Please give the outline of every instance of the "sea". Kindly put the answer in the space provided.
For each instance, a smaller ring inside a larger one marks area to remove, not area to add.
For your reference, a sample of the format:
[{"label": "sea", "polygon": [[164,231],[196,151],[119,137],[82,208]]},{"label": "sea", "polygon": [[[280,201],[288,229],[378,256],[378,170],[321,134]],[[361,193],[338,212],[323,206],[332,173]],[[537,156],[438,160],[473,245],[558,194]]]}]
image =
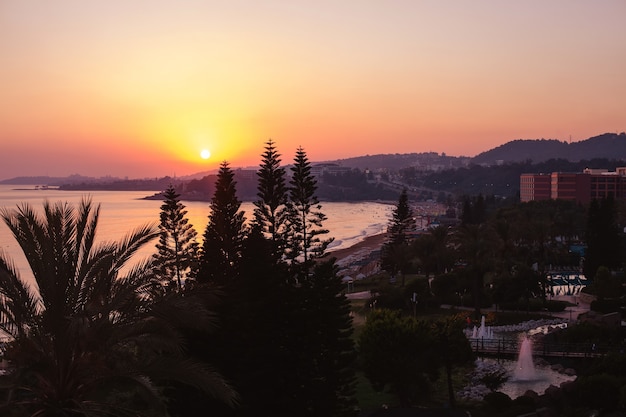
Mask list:
[{"label": "sea", "polygon": [[[119,240],[134,229],[146,224],[158,224],[162,201],[144,199],[161,190],[149,191],[70,191],[51,188],[43,189],[33,185],[0,185],[0,207],[12,209],[24,204],[29,204],[36,210],[43,212],[43,204],[46,200],[51,203],[62,202],[78,205],[83,198],[91,198],[92,202],[101,206],[96,237],[97,242]],[[327,236],[335,239],[330,245],[329,251],[351,247],[369,236],[384,233],[389,222],[394,205],[381,202],[322,202],[321,211],[328,217],[323,226],[330,231]],[[24,280],[32,278],[26,259],[5,223],[0,220],[0,249],[6,257],[11,258]],[[200,241],[208,221],[209,202],[182,201],[187,211],[187,217],[197,232]],[[140,258],[152,256],[156,247],[149,243],[136,255]],[[249,202],[244,202],[241,207],[249,221],[252,217],[254,205]]]}]

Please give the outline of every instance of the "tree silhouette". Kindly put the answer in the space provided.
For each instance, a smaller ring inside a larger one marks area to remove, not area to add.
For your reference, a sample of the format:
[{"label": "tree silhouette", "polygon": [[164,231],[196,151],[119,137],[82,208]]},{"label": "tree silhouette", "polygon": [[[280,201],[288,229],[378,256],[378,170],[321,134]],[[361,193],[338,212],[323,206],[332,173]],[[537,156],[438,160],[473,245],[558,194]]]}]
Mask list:
[{"label": "tree silhouette", "polygon": [[289,242],[287,254],[290,278],[285,301],[287,313],[284,321],[286,338],[282,340],[288,352],[281,366],[285,373],[287,401],[283,408],[285,415],[318,416],[348,416],[354,413],[352,396],[354,380],[354,375],[351,367],[354,359],[354,352],[348,301],[341,292],[343,286],[337,272],[335,258],[325,261],[321,260],[331,239],[320,239],[328,231],[322,227],[326,218],[316,195],[317,183],[311,172],[310,164],[303,149],[299,148],[296,153],[290,182],[289,219]]},{"label": "tree silhouette", "polygon": [[229,280],[236,279],[237,271],[241,257],[243,241],[245,236],[245,221],[244,212],[240,210],[241,203],[236,194],[236,183],[233,172],[227,162],[223,162],[220,166],[216,183],[216,188],[210,206],[209,220],[204,233],[204,240],[201,253],[198,281],[223,284]]},{"label": "tree silhouette", "polygon": [[399,197],[398,202],[392,213],[392,217],[389,224],[388,231],[388,242],[392,244],[405,244],[409,239],[409,234],[415,231],[416,225],[414,216],[408,200],[407,190],[403,189]]},{"label": "tree silhouette", "polygon": [[159,230],[159,240],[156,246],[158,253],[154,255],[156,275],[166,284],[171,280],[175,280],[178,291],[183,288],[183,280],[192,277],[198,257],[199,246],[196,240],[197,233],[186,217],[187,212],[184,205],[179,201],[179,195],[172,184],[164,192],[165,201],[161,206]]},{"label": "tree silhouette", "polygon": [[321,239],[320,236],[329,233],[322,226],[326,218],[321,209],[316,193],[317,186],[316,181],[311,172],[311,165],[304,150],[300,147],[297,151],[294,160],[294,164],[291,168],[292,178],[290,182],[289,219],[289,232],[288,257],[295,268],[299,270],[301,277],[306,277],[312,266],[311,261],[324,255],[326,250],[332,239]]},{"label": "tree silhouette", "polygon": [[[194,352],[208,358],[217,358],[224,373],[242,395],[241,406],[236,410],[219,410],[213,414],[222,416],[354,416],[353,388],[354,380],[353,368],[354,350],[348,300],[341,294],[342,286],[334,260],[324,261],[320,259],[327,244],[318,237],[323,234],[322,223],[325,218],[315,195],[316,183],[303,151],[299,150],[298,173],[292,183],[292,201],[285,201],[282,186],[268,186],[268,182],[280,183],[283,174],[273,168],[278,167],[273,143],[268,143],[264,165],[274,167],[259,175],[259,199],[252,226],[242,231],[241,256],[233,259],[236,281],[229,279],[222,285],[223,301],[219,310],[222,323],[217,333],[210,338],[196,338]],[[284,237],[289,237],[294,258],[289,259],[277,250]],[[282,225],[278,214],[287,202],[289,222]],[[289,234],[290,227],[300,227],[299,234]],[[269,220],[273,209],[276,214],[275,223]],[[276,225],[274,239],[270,233],[272,224]],[[214,267],[216,263],[206,262],[206,269]],[[267,177],[277,175],[270,181]]]},{"label": "tree silhouette", "polygon": [[400,195],[396,206],[392,213],[387,232],[387,240],[383,246],[381,256],[381,268],[387,271],[394,277],[399,272],[402,276],[402,284],[404,287],[405,279],[405,272],[410,263],[413,253],[409,245],[409,233],[415,231],[416,225],[412,210],[409,204],[408,199],[407,190],[403,189]]},{"label": "tree silhouette", "polygon": [[281,256],[285,245],[285,234],[287,229],[288,201],[289,195],[285,177],[286,174],[285,169],[280,166],[280,155],[276,149],[272,140],[269,140],[266,145],[259,171],[257,172],[258,180],[258,190],[257,195],[258,199],[254,203],[255,207],[254,212],[254,222],[259,226],[261,231],[270,238],[276,256]]}]

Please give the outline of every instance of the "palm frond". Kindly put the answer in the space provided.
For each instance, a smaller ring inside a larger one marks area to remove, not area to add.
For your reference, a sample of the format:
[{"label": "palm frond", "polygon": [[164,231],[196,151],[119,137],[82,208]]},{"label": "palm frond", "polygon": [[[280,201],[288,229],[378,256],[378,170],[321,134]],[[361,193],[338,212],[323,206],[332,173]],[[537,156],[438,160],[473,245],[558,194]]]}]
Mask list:
[{"label": "palm frond", "polygon": [[34,323],[34,320],[40,310],[40,301],[36,292],[31,289],[29,285],[22,280],[13,262],[6,258],[1,249],[0,251],[0,329],[15,338],[24,333],[26,329]]},{"label": "palm frond", "polygon": [[157,226],[153,223],[138,227],[122,238],[117,245],[116,261],[115,268],[119,271],[137,251],[144,245],[159,236],[159,231]]}]

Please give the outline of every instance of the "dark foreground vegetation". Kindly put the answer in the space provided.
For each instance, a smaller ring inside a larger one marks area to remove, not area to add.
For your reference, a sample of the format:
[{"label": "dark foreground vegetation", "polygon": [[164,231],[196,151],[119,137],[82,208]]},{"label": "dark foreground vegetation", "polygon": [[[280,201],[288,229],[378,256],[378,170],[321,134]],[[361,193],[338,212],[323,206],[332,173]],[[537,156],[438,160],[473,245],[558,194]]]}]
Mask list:
[{"label": "dark foreground vegetation", "polygon": [[[289,181],[273,143],[268,141],[258,176],[258,197],[251,222],[246,222],[236,194],[236,183],[227,162],[221,165],[201,246],[173,187],[167,189],[158,225],[146,225],[115,242],[95,243],[99,207],[86,200],[77,208],[63,203],[46,204],[42,213],[27,204],[0,213],[27,257],[35,283],[26,282],[7,257],[0,256],[0,327],[8,337],[3,349],[6,371],[0,378],[1,416],[186,416],[209,415],[240,416],[309,416],[354,415],[357,406],[354,397],[354,351],[348,301],[342,295],[334,259],[319,261],[329,243],[323,224],[325,217],[315,196],[316,186],[305,151],[297,149]],[[148,260],[131,262],[133,253],[158,238],[155,255]]]},{"label": "dark foreground vegetation", "polygon": [[[591,298],[591,312],[570,323],[569,328],[545,336],[546,341],[587,345],[590,352],[602,352],[602,357],[570,361],[564,365],[577,369],[579,379],[561,388],[555,387],[544,395],[530,394],[514,400],[499,392],[488,395],[481,403],[454,400],[452,389],[443,402],[470,410],[473,415],[520,415],[541,410],[541,415],[581,416],[596,412],[602,415],[626,411],[626,378],[622,374],[626,347],[624,330],[620,325],[626,311],[624,295],[624,235],[622,231],[626,222],[623,206],[610,198],[593,202],[587,207],[564,201],[548,201],[514,204],[494,198],[467,197],[462,200],[461,217],[456,225],[437,226],[425,233],[413,235],[413,215],[406,194],[402,192],[390,223],[387,243],[383,246],[381,264],[386,274],[355,284],[355,290],[369,290],[373,297],[362,306],[365,314],[371,309],[393,311],[405,320],[421,320],[436,328],[443,318],[453,323],[465,323],[469,327],[479,324],[483,314],[491,325],[511,324],[563,312],[583,297]],[[556,271],[571,271],[589,277],[589,284],[582,293],[554,301],[549,275]],[[396,357],[403,357],[402,350],[406,337],[396,329],[400,324],[387,324],[387,333],[380,332],[380,327],[392,319],[386,316],[383,321],[368,319],[359,337],[361,360],[374,330],[398,341]],[[421,340],[427,340],[437,353],[445,352],[440,344],[422,335],[422,327],[404,323],[403,329]],[[392,373],[399,380],[388,380],[388,387],[409,385],[402,377],[406,362]],[[467,372],[468,362],[452,363],[452,382]],[[452,357],[460,359],[463,341],[450,338],[445,344],[456,353]],[[413,395],[430,392],[415,377]],[[425,361],[424,365],[431,363],[431,357],[416,348],[410,351]],[[407,407],[402,392],[396,392],[397,405]],[[373,346],[387,345],[386,351],[392,351],[390,340],[381,340]],[[442,398],[431,391],[431,399]],[[415,398],[413,404],[425,402]],[[386,363],[386,370],[394,365]]]},{"label": "dark foreground vegetation", "polygon": [[[27,258],[35,282],[27,282],[6,256],[0,254],[0,328],[7,336],[3,346],[4,372],[0,377],[0,415],[5,416],[262,416],[451,415],[512,416],[544,410],[542,415],[586,416],[593,410],[605,413],[626,410],[624,331],[592,320],[548,336],[560,340],[590,342],[602,347],[607,355],[571,364],[580,376],[575,382],[542,395],[530,394],[513,400],[498,392],[499,375],[491,376],[493,391],[482,402],[456,398],[473,367],[474,354],[463,330],[486,316],[489,324],[511,324],[564,311],[571,304],[549,298],[547,275],[554,265],[580,267],[591,280],[588,290],[598,314],[623,313],[623,209],[613,200],[596,201],[587,208],[562,201],[515,204],[492,197],[467,197],[451,209],[446,224],[417,233],[408,193],[401,191],[380,257],[381,272],[355,284],[354,290],[370,291],[371,299],[348,301],[335,259],[325,256],[328,244],[316,181],[304,150],[297,149],[289,178],[273,142],[267,142],[257,178],[255,208],[249,220],[241,209],[234,173],[226,162],[221,165],[208,209],[209,220],[201,239],[188,223],[179,192],[172,184],[164,191],[160,217],[115,242],[95,243],[99,207],[87,199],[76,208],[63,203],[46,204],[41,212],[26,204],[0,212]],[[155,244],[155,254],[145,261],[132,257],[147,244]]]}]

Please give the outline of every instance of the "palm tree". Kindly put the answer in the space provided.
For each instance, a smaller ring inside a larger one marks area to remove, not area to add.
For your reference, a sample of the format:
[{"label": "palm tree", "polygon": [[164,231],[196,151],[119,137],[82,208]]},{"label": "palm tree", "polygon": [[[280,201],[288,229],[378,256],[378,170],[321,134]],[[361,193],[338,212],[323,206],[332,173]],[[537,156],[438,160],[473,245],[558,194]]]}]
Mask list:
[{"label": "palm tree", "polygon": [[208,324],[211,317],[192,297],[156,297],[158,281],[154,280],[151,261],[145,260],[129,265],[132,256],[144,245],[158,236],[158,229],[152,225],[141,226],[117,242],[94,244],[100,206],[93,206],[90,199],[83,199],[77,208],[66,203],[44,203],[42,216],[26,203],[16,209],[1,208],[0,214],[25,254],[34,278],[34,284],[23,279],[11,260],[0,252],[0,328],[10,339],[5,352],[10,368],[2,385],[6,388],[6,402],[0,405],[0,415],[79,416],[166,415],[165,406],[157,387],[157,381],[183,381],[198,387],[229,403],[234,401],[234,393],[221,377],[205,365],[194,363],[182,355],[180,323]]}]

